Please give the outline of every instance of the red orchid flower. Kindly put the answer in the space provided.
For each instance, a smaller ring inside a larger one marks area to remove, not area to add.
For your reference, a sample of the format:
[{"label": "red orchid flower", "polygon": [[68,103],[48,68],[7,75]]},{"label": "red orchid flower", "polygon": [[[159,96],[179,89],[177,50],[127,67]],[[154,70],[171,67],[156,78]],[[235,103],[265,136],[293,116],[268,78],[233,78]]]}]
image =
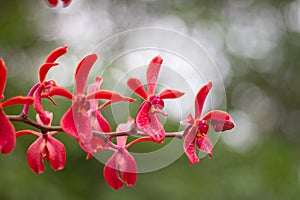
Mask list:
[{"label": "red orchid flower", "polygon": [[167,89],[163,91],[159,94],[155,94],[155,92],[159,71],[163,60],[160,56],[156,56],[158,57],[153,58],[148,66],[146,74],[148,93],[147,93],[140,80],[136,78],[130,78],[127,83],[130,89],[138,95],[145,100],[140,107],[137,114],[135,122],[138,128],[146,134],[152,137],[153,141],[160,143],[164,140],[165,135],[165,131],[158,117],[158,113],[165,115],[161,110],[164,106],[164,102],[163,99],[172,99],[181,97],[185,93],[175,90]]},{"label": "red orchid flower", "polygon": [[133,102],[134,100],[130,98],[124,97],[117,93],[111,91],[105,90],[98,90],[91,94],[85,95],[84,92],[89,72],[97,59],[97,54],[90,54],[81,60],[76,69],[75,76],[76,95],[75,96],[66,90],[58,87],[51,89],[50,93],[67,97],[73,99],[73,104],[65,114],[61,120],[61,125],[64,131],[71,136],[77,139],[83,150],[89,153],[92,153],[96,151],[92,144],[93,135],[92,132],[92,127],[89,114],[88,113],[91,108],[90,100],[95,99],[103,99],[108,100],[112,103],[116,102],[125,101]]},{"label": "red orchid flower", "polygon": [[[35,100],[34,105],[35,111],[39,114],[41,119],[45,124],[49,124],[50,119],[48,118],[42,105],[42,98],[48,98],[55,106],[56,104],[52,98],[48,95],[48,93],[51,88],[56,86],[56,84],[54,80],[45,80],[48,72],[51,68],[58,65],[58,63],[55,63],[56,60],[67,52],[67,46],[63,46],[56,49],[50,53],[46,59],[44,64],[40,67],[39,72],[39,74],[40,82],[33,86],[28,95],[29,96],[33,96]],[[27,116],[28,108],[28,106],[24,106],[23,113],[24,116]]]},{"label": "red orchid flower", "polygon": [[1,153],[6,154],[10,153],[14,148],[15,147],[16,139],[14,126],[12,124],[5,114],[3,110],[6,106],[17,104],[33,104],[34,100],[33,98],[29,97],[25,97],[21,96],[13,97],[3,102],[2,101],[4,98],[4,92],[6,84],[7,72],[7,68],[5,65],[4,61],[1,57],[0,60],[0,147]]},{"label": "red orchid flower", "polygon": [[209,92],[212,87],[212,81],[202,87],[199,91],[195,99],[195,118],[190,114],[187,119],[182,122],[184,124],[189,124],[185,130],[184,136],[186,134],[184,141],[184,150],[191,164],[199,163],[199,159],[197,155],[196,156],[195,144],[199,150],[210,154],[210,157],[212,157],[212,151],[213,147],[211,142],[207,135],[209,129],[209,125],[206,120],[210,120],[210,123],[216,132],[224,131],[232,129],[235,126],[229,114],[223,111],[215,110],[211,111],[201,118],[200,118],[205,100]]},{"label": "red orchid flower", "polygon": [[[131,186],[135,185],[137,176],[137,172],[136,163],[133,157],[127,150],[126,144],[127,138],[127,136],[119,136],[121,137],[117,137],[117,145],[112,146],[115,152],[112,156],[107,162],[104,168],[104,177],[107,182],[109,186],[116,190],[117,190],[121,189],[124,185],[126,182],[127,186]],[[117,132],[121,132],[128,131],[131,127],[133,123],[133,120],[130,120],[126,123],[118,125],[117,130]],[[122,179],[121,180],[120,174],[122,177]],[[121,173],[119,174],[118,170]]]},{"label": "red orchid flower", "polygon": [[[60,0],[46,0],[47,4],[51,7],[56,7],[58,5],[59,1]],[[73,0],[61,0],[63,3],[63,7],[67,7],[71,2]]]},{"label": "red orchid flower", "polygon": [[[33,143],[31,145],[28,149],[27,154],[27,159],[29,167],[37,174],[44,173],[44,163],[43,158],[50,161],[50,165],[55,171],[63,169],[65,165],[66,161],[66,151],[64,145],[59,141],[52,136],[58,132],[56,131],[43,133],[37,132],[30,130],[17,131],[16,136],[18,137],[25,134],[29,134],[38,136],[38,139]],[[39,115],[36,115],[37,121],[39,124],[46,125],[50,125],[52,120],[52,113],[46,112],[50,120],[50,124],[44,124]]]}]

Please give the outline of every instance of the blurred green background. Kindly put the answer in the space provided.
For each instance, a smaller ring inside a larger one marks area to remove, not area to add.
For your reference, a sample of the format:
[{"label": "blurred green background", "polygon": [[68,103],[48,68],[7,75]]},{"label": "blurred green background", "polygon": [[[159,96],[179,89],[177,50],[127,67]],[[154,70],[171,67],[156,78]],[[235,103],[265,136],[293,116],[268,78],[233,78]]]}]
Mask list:
[{"label": "blurred green background", "polygon": [[[132,28],[152,26],[172,29],[187,34],[203,45],[220,69],[226,87],[227,103],[227,111],[232,114],[237,126],[234,130],[223,135],[214,149],[213,159],[204,158],[198,165],[190,166],[185,155],[166,168],[151,173],[139,174],[136,186],[130,188],[126,187],[119,191],[112,190],[105,182],[102,174],[103,165],[95,159],[85,160],[85,154],[72,139],[62,134],[56,136],[65,143],[67,151],[67,165],[63,171],[53,172],[47,162],[45,173],[36,176],[29,168],[26,159],[27,148],[35,138],[31,136],[19,137],[15,150],[9,155],[0,155],[0,200],[39,199],[47,200],[76,199],[174,199],[299,199],[300,195],[300,78],[300,1],[276,0],[168,0],[164,1],[154,0],[74,0],[68,8],[48,8],[43,0],[9,0],[0,0],[0,56],[4,58],[9,69],[7,86],[5,92],[6,98],[21,94],[25,95],[33,84],[38,80],[37,69],[51,50],[59,46],[69,45],[69,54],[65,59],[75,67],[77,60],[72,55],[80,55],[112,34]],[[71,103],[58,98],[59,110],[45,101],[47,108],[57,112],[53,124],[59,124],[59,118]],[[71,72],[63,71],[58,81],[72,89],[72,81],[65,78]],[[18,114],[22,107],[5,108],[8,114]],[[30,128],[15,122],[16,129]]]}]

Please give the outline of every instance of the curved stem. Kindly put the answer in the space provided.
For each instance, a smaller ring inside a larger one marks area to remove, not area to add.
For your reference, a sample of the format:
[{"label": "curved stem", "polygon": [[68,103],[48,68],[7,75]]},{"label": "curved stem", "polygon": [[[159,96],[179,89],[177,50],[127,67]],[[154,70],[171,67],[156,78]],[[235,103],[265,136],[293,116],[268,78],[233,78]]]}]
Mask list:
[{"label": "curved stem", "polygon": [[46,126],[38,123],[30,119],[23,115],[7,115],[7,118],[11,121],[15,121],[22,122],[36,128],[40,129],[42,132],[57,131],[63,132],[63,130],[61,126]]},{"label": "curved stem", "polygon": [[[7,118],[11,121],[13,121],[22,122],[31,126],[39,129],[43,132],[56,131],[63,132],[63,130],[61,126],[48,126],[42,125],[34,121],[23,115],[7,115]],[[130,129],[132,130],[121,132],[112,132],[106,133],[102,132],[92,131],[93,135],[98,137],[105,138],[109,138],[121,136],[136,136],[145,137],[149,136],[144,133],[139,131],[135,131],[134,129]],[[165,133],[165,137],[175,137],[180,139],[184,137],[184,131],[181,131],[177,132],[169,132]]]},{"label": "curved stem", "polygon": [[[134,132],[136,131],[130,130],[129,131],[119,132],[109,132],[109,133],[93,131],[94,136],[110,138],[108,137],[128,136],[137,136],[146,137],[150,136],[140,131]],[[175,137],[181,139],[183,138],[184,131],[181,131],[177,132],[167,132],[165,133],[165,137]]]}]

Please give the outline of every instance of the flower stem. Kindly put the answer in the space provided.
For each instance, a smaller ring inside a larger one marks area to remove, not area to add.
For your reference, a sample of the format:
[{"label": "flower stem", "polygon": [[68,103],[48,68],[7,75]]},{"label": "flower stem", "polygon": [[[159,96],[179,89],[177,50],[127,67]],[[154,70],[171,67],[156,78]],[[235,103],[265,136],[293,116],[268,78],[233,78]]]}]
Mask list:
[{"label": "flower stem", "polygon": [[[22,115],[7,115],[8,119],[11,121],[15,121],[24,123],[36,128],[40,129],[43,132],[55,131],[64,132],[61,126],[46,126],[38,123],[21,114]],[[134,131],[134,129],[130,129],[132,130],[121,132],[111,132],[107,133],[102,132],[92,131],[93,135],[98,137],[105,138],[109,138],[121,136],[136,136],[145,137],[149,136],[140,131]],[[169,132],[165,133],[165,137],[175,137],[180,139],[183,138],[184,131],[180,131],[178,132]]]},{"label": "flower stem", "polygon": [[30,119],[22,114],[20,115],[7,115],[8,119],[11,121],[15,121],[22,122],[31,126],[39,129],[43,132],[55,131],[59,131],[62,132],[63,130],[61,126],[46,126],[38,123]]}]

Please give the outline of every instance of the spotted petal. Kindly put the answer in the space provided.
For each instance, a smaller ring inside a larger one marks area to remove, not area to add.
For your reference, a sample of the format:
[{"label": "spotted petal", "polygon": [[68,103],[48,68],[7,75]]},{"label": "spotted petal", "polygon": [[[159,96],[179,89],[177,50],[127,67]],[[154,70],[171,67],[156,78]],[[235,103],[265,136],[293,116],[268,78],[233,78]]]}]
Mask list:
[{"label": "spotted petal", "polygon": [[141,80],[139,80],[135,78],[130,78],[127,82],[128,87],[135,93],[145,100],[147,100],[148,96],[146,92],[144,87],[140,81]]},{"label": "spotted petal", "polygon": [[149,64],[146,72],[146,76],[148,89],[148,96],[153,95],[155,92],[158,76],[162,62],[163,62],[162,58],[159,56],[157,56],[151,60]]},{"label": "spotted petal", "polygon": [[209,153],[210,157],[212,157],[212,152],[213,146],[210,140],[207,136],[203,136],[196,138],[196,142],[197,146],[202,152]]},{"label": "spotted petal", "polygon": [[45,145],[43,137],[39,137],[35,142],[31,144],[32,145],[28,148],[27,155],[27,159],[29,167],[33,170],[32,171],[36,173],[37,174],[43,173],[44,171],[44,167],[43,156],[42,152],[44,151],[45,147]]},{"label": "spotted petal", "polygon": [[152,137],[153,141],[157,142],[159,143],[163,141],[165,137],[165,131],[157,115],[157,113],[151,113],[151,103],[147,101],[145,101],[141,106],[137,114],[136,119],[136,123],[139,129],[145,133],[146,134]]},{"label": "spotted petal", "polygon": [[212,87],[212,83],[210,80],[210,82],[201,88],[197,94],[196,98],[195,99],[195,118],[198,119],[200,118],[203,108],[204,103],[207,96],[209,92]]},{"label": "spotted petal", "polygon": [[159,95],[161,99],[171,99],[178,98],[184,95],[184,92],[182,92],[175,90],[167,89],[163,91],[159,94]]},{"label": "spotted petal", "polygon": [[15,130],[13,126],[9,120],[6,116],[2,109],[0,109],[0,149],[2,154],[7,154],[11,152],[14,149],[16,141]]},{"label": "spotted petal", "polygon": [[[96,111],[93,111],[90,116],[90,119],[93,130],[104,133],[107,132],[111,132],[111,129],[109,124],[106,119],[102,116],[100,112]],[[93,136],[91,143],[91,145],[92,149],[99,150],[108,147],[107,140],[106,138],[102,138],[97,136]]]},{"label": "spotted petal", "polygon": [[196,153],[195,144],[195,140],[197,127],[192,127],[187,134],[184,140],[183,146],[184,148],[184,150],[189,160],[190,164],[192,164],[192,165],[199,162],[199,159]]},{"label": "spotted petal", "polygon": [[93,138],[91,123],[86,109],[84,103],[83,105],[81,101],[79,102],[74,102],[71,109],[72,113],[68,113],[66,116],[69,118],[63,118],[62,120],[64,123],[63,122],[62,126],[64,130],[67,129],[66,131],[71,131],[70,135],[76,135],[76,139],[77,139],[82,149],[90,153],[95,151],[96,150],[91,147],[92,136]]},{"label": "spotted petal", "polygon": [[75,75],[76,93],[77,94],[83,94],[86,84],[88,76],[88,75],[90,71],[97,59],[98,58],[96,54],[90,54],[82,59],[78,65],[76,69]]},{"label": "spotted petal", "polygon": [[117,190],[121,189],[124,185],[124,184],[118,172],[118,159],[120,155],[119,152],[117,152],[112,155],[112,156],[107,162],[104,168],[104,177],[109,186],[116,190]]},{"label": "spotted petal", "polygon": [[229,114],[223,111],[218,110],[214,110],[206,114],[202,119],[205,120],[211,120],[211,124],[215,131],[218,132],[222,131],[231,130],[235,125]]},{"label": "spotted petal", "polygon": [[100,112],[96,111],[95,110],[96,121],[94,128],[96,131],[105,132],[111,132],[110,124],[108,122],[103,116]]},{"label": "spotted petal", "polygon": [[66,153],[65,149],[64,144],[59,141],[50,135],[48,135],[47,140],[46,146],[48,151],[48,156],[50,163],[51,167],[56,171],[57,170],[61,170],[64,168],[66,161]]},{"label": "spotted petal", "polygon": [[63,116],[60,123],[63,129],[63,131],[72,137],[76,138],[77,140],[78,136],[78,133],[76,127],[73,112],[74,114],[73,107],[72,105]]},{"label": "spotted petal", "polygon": [[126,149],[122,150],[122,155],[119,164],[120,172],[124,181],[127,185],[127,186],[131,186],[135,185],[137,176],[137,172],[136,163],[133,157]]}]

